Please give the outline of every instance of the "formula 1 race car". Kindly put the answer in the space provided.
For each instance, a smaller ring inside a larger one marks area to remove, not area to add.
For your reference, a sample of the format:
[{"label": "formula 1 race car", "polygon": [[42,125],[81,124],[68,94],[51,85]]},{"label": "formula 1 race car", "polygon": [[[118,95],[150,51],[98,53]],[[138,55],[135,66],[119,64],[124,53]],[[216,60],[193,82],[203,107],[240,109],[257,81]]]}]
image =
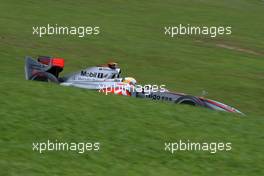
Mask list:
[{"label": "formula 1 race car", "polygon": [[148,85],[143,86],[138,84],[134,78],[130,77],[121,78],[121,70],[117,63],[111,62],[105,65],[100,65],[92,67],[87,68],[67,75],[59,78],[59,73],[63,70],[64,66],[64,59],[46,56],[39,56],[36,60],[30,57],[26,57],[25,66],[25,76],[27,80],[33,80],[38,81],[51,82],[59,84],[65,86],[71,86],[88,89],[96,90],[103,93],[108,94],[115,94],[134,97],[152,99],[150,100],[170,102],[178,104],[186,104],[190,105],[203,107],[215,110],[243,114],[243,113],[236,109],[232,107],[222,103],[216,101],[201,97],[197,96],[193,96],[181,93],[177,93],[169,91],[162,87],[157,88],[153,89],[154,86]]}]

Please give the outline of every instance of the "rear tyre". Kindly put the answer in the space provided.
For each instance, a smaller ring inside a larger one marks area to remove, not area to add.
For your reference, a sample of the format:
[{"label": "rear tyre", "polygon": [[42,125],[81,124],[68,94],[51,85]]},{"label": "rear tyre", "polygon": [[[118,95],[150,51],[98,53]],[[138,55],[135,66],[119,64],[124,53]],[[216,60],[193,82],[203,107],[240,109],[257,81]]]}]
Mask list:
[{"label": "rear tyre", "polygon": [[31,77],[31,80],[37,81],[48,82],[54,83],[58,84],[59,82],[57,78],[53,75],[51,73],[45,72],[39,72],[35,74]]},{"label": "rear tyre", "polygon": [[180,104],[185,104],[195,106],[200,106],[204,107],[205,105],[205,103],[198,98],[197,97],[186,95],[188,96],[183,96],[179,98],[175,101],[175,103]]}]

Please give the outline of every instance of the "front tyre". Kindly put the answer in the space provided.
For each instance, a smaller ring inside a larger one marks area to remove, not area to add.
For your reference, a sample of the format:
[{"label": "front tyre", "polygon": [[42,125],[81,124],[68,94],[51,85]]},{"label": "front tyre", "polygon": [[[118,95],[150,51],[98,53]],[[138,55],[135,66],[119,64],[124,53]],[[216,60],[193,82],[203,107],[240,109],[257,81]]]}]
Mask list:
[{"label": "front tyre", "polygon": [[205,103],[203,101],[196,97],[187,95],[185,96],[183,96],[179,98],[175,101],[175,103],[180,104],[185,104],[195,106],[200,106],[204,107],[205,105]]}]

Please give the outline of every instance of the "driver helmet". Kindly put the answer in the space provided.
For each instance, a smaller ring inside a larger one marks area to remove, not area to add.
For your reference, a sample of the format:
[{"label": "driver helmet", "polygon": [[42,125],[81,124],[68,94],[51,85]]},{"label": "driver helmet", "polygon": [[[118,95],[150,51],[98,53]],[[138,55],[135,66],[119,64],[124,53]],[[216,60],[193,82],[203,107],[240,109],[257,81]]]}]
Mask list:
[{"label": "driver helmet", "polygon": [[122,82],[125,83],[132,85],[136,85],[137,81],[132,77],[125,77]]},{"label": "driver helmet", "polygon": [[110,62],[107,64],[109,68],[114,69],[116,69],[118,66],[119,65],[115,62]]}]

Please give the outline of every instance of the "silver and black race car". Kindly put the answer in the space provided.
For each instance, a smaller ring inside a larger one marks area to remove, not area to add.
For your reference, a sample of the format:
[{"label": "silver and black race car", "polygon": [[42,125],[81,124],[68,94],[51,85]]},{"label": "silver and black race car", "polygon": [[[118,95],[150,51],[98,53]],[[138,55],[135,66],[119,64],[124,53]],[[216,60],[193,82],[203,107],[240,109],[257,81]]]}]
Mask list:
[{"label": "silver and black race car", "polygon": [[62,72],[64,67],[64,59],[60,58],[45,56],[39,56],[36,60],[30,57],[26,57],[25,64],[25,76],[27,80],[33,80],[38,81],[51,82],[59,84],[65,86],[71,86],[88,89],[95,90],[107,94],[109,93],[127,96],[150,99],[155,101],[159,101],[170,102],[178,104],[185,104],[202,107],[208,108],[213,110],[230,112],[234,113],[243,114],[243,113],[236,109],[232,107],[222,103],[202,97],[189,95],[181,93],[172,92],[164,88],[158,89],[152,89],[151,85],[142,86],[138,84],[134,78],[130,77],[121,78],[121,69],[117,63],[112,62],[105,65],[100,65],[92,67],[87,68],[67,75],[62,77],[59,77],[60,72]]}]

